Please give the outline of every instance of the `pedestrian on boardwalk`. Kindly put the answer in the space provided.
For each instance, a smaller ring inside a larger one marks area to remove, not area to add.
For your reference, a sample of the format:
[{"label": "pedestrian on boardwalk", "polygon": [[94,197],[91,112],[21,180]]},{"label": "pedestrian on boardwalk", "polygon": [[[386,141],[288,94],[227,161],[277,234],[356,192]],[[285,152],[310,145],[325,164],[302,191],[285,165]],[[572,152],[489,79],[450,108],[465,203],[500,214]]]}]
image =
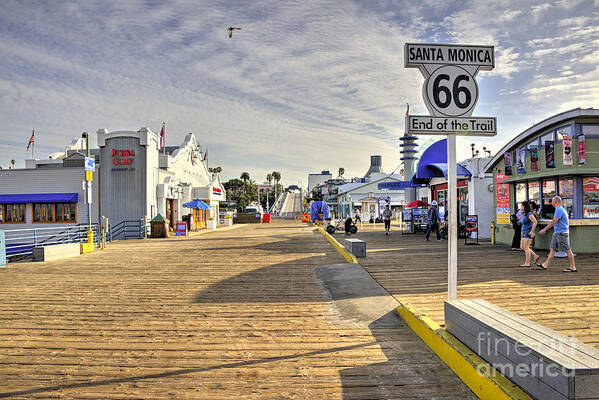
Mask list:
[{"label": "pedestrian on boardwalk", "polygon": [[516,251],[521,249],[520,245],[521,243],[521,226],[519,221],[523,214],[521,209],[518,209],[517,213],[516,214],[511,216],[512,225],[513,225],[514,232],[511,249],[512,251]]},{"label": "pedestrian on boardwalk", "polygon": [[355,211],[355,224],[359,223],[358,222],[358,220],[361,224],[361,214],[360,209],[356,208]]},{"label": "pedestrian on boardwalk", "polygon": [[554,231],[551,242],[550,251],[544,263],[538,264],[540,270],[547,270],[554,256],[556,251],[561,251],[566,252],[569,260],[569,267],[563,270],[563,272],[577,272],[574,255],[570,247],[569,236],[569,221],[568,214],[562,205],[562,198],[556,195],[552,200],[552,204],[555,209],[554,216],[551,222],[538,233],[543,234],[553,227]]},{"label": "pedestrian on boardwalk", "polygon": [[535,231],[537,226],[537,220],[532,212],[530,204],[527,200],[521,203],[520,208],[523,214],[519,221],[521,225],[521,247],[525,254],[525,263],[520,265],[520,267],[530,267],[531,257],[534,261],[532,263],[536,264],[540,258],[533,250],[531,247],[531,243],[535,235]]},{"label": "pedestrian on boardwalk", "polygon": [[439,213],[436,200],[431,201],[431,206],[428,211],[428,226],[426,234],[425,241],[430,241],[429,237],[432,231],[436,230],[437,237],[437,241],[442,241],[439,228],[439,221],[440,223]]},{"label": "pedestrian on boardwalk", "polygon": [[389,205],[386,205],[386,207],[382,215],[383,217],[386,234],[387,235],[391,234],[390,233],[390,226],[392,213]]}]

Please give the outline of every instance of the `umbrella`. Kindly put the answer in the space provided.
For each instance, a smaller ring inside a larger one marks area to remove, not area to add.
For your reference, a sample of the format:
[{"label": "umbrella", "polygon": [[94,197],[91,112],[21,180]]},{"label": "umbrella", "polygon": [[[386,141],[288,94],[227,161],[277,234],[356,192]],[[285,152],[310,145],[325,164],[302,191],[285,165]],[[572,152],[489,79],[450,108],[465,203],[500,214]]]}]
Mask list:
[{"label": "umbrella", "polygon": [[429,206],[429,203],[425,202],[426,201],[416,200],[418,201],[413,201],[409,203],[405,206],[406,208],[423,207]]},{"label": "umbrella", "polygon": [[196,199],[189,202],[183,204],[183,207],[189,208],[204,209],[211,209],[212,207],[201,200],[197,199]]}]

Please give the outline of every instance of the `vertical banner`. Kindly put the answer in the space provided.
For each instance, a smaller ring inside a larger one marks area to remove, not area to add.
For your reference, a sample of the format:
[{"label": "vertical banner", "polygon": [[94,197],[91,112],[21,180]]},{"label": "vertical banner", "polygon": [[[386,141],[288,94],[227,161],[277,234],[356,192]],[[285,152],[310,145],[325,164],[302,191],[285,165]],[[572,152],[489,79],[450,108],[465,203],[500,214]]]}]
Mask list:
[{"label": "vertical banner", "polygon": [[547,141],[545,144],[545,152],[546,164],[546,168],[555,168],[554,151],[554,142],[552,141]]},{"label": "vertical banner", "polygon": [[537,172],[539,171],[538,164],[538,146],[536,145],[531,145],[530,148],[531,169],[532,172]]},{"label": "vertical banner", "polygon": [[572,154],[572,136],[569,134],[563,134],[563,165],[573,165]]},{"label": "vertical banner", "polygon": [[496,218],[497,224],[510,224],[510,197],[509,184],[503,182],[506,180],[507,174],[496,174]]},{"label": "vertical banner", "polygon": [[585,135],[579,135],[578,138],[578,151],[579,157],[578,164],[585,164]]},{"label": "vertical banner", "polygon": [[512,154],[511,152],[507,152],[504,154],[505,170],[505,175],[512,175]]},{"label": "vertical banner", "polygon": [[526,148],[522,148],[517,150],[516,154],[516,158],[517,172],[520,174],[525,174],[526,172]]}]

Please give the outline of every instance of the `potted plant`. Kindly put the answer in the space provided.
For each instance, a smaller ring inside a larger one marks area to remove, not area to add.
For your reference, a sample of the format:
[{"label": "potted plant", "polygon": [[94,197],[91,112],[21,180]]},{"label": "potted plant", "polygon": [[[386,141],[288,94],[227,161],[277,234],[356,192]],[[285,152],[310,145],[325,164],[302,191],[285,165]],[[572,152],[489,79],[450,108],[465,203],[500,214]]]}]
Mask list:
[{"label": "potted plant", "polygon": [[229,214],[228,214],[224,216],[224,222],[226,226],[232,226],[233,224],[233,215]]},{"label": "potted plant", "polygon": [[216,229],[217,227],[217,221],[215,217],[214,216],[210,216],[208,219],[207,224],[207,228],[210,229]]}]

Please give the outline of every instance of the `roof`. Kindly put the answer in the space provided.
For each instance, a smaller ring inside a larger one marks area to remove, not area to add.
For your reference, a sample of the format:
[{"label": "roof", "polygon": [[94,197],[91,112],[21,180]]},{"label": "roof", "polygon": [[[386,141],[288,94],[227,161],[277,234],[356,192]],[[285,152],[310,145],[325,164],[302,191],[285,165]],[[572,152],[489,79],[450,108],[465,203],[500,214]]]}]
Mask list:
[{"label": "roof", "polygon": [[565,122],[574,118],[599,118],[599,109],[594,109],[592,108],[586,109],[577,108],[556,114],[528,128],[519,134],[510,141],[500,150],[496,154],[485,167],[485,172],[490,172],[493,168],[503,157],[505,152],[527,141],[544,130],[554,126],[563,124]]},{"label": "roof", "polygon": [[391,179],[395,181],[399,181],[399,175],[386,175],[378,179],[367,182],[354,182],[339,186],[338,189],[338,193],[340,194],[349,192],[354,190],[360,187],[379,182],[380,181],[386,179]]},{"label": "roof", "polygon": [[[418,179],[413,179],[413,183],[420,183],[422,179],[428,179],[436,177],[443,177],[447,178],[448,173],[447,152],[447,139],[442,139],[429,146],[422,154],[420,158],[415,176]],[[472,176],[468,169],[458,163],[456,163],[457,175],[468,176]]]}]

